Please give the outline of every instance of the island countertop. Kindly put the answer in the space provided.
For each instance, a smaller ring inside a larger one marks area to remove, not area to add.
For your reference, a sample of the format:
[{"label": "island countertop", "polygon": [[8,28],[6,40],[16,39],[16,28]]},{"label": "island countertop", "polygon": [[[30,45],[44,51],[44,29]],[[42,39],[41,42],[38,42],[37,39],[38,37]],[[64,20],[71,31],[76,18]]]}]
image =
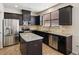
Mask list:
[{"label": "island countertop", "polygon": [[44,38],[40,36],[29,32],[30,33],[20,33],[21,38],[25,40],[27,42],[38,40],[42,39]]}]

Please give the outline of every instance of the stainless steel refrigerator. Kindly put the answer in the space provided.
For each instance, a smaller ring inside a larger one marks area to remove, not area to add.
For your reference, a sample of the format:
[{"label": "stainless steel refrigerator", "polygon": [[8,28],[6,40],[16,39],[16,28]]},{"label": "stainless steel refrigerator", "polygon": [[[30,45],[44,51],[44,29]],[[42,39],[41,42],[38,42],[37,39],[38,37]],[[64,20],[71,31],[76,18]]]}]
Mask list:
[{"label": "stainless steel refrigerator", "polygon": [[18,41],[19,40],[15,38],[17,34],[18,36],[19,32],[19,19],[4,19],[3,23],[4,21],[4,34],[3,32],[4,39],[3,37],[4,41],[3,39],[3,45],[4,47],[7,46],[16,44]]}]

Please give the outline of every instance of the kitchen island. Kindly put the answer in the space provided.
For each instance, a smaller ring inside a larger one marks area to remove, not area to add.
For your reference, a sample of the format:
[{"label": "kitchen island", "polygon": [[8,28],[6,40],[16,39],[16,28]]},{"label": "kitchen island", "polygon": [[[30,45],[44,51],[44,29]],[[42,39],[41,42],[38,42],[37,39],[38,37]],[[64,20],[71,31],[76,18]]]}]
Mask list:
[{"label": "kitchen island", "polygon": [[21,54],[26,55],[41,55],[42,53],[42,41],[43,37],[40,36],[29,32],[30,33],[20,33],[20,46]]}]

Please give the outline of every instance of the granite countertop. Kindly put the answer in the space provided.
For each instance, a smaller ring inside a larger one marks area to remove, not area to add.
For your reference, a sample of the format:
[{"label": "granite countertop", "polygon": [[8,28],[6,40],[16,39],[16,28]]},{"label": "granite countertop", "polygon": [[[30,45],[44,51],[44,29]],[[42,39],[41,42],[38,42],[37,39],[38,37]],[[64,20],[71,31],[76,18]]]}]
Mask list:
[{"label": "granite countertop", "polygon": [[23,39],[27,42],[38,40],[42,39],[44,38],[40,36],[29,32],[30,33],[20,33],[20,35],[22,38]]},{"label": "granite countertop", "polygon": [[41,31],[46,33],[58,35],[68,37],[72,35],[69,33],[57,31],[51,31],[39,30],[37,28],[37,31]]},{"label": "granite countertop", "polygon": [[64,31],[61,27],[60,29],[58,28],[52,28],[54,29],[50,28],[45,28],[38,26],[34,26],[32,27],[31,25],[30,29],[33,30],[35,30],[44,32],[57,35],[68,37],[68,36],[72,36],[71,31],[71,30],[64,29]]}]

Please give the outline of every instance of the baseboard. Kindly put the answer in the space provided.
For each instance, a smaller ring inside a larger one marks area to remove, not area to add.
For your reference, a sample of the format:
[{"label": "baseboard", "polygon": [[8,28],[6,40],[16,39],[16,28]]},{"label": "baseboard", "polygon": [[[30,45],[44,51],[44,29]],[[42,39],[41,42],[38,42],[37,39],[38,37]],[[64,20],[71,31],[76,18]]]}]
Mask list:
[{"label": "baseboard", "polygon": [[69,55],[78,55],[78,54],[73,52]]}]

